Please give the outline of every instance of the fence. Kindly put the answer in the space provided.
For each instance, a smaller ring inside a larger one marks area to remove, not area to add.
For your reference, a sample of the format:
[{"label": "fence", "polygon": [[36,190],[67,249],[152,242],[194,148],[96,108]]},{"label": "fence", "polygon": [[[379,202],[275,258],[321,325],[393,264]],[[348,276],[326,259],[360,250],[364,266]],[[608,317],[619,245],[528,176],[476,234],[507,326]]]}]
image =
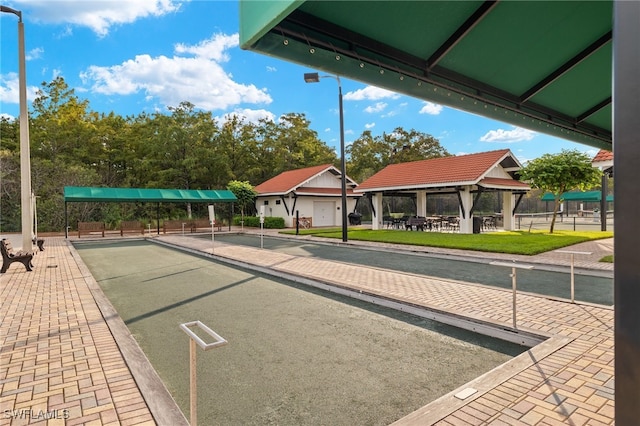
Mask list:
[{"label": "fence", "polygon": [[[569,216],[563,213],[558,213],[554,229],[559,230],[586,231],[600,231],[602,224],[599,212],[590,212],[585,212],[581,215],[573,215]],[[522,230],[548,230],[552,220],[553,212],[545,212],[541,213],[522,213],[516,214],[516,228]],[[614,215],[612,210],[606,213],[606,231],[613,231],[614,227]]]}]

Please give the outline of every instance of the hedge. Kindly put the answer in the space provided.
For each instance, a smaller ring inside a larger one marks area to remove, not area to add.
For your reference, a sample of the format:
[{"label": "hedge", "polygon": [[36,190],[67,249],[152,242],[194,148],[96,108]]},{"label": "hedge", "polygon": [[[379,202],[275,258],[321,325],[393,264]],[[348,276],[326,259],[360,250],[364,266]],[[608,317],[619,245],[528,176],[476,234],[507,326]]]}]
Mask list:
[{"label": "hedge", "polygon": [[[281,229],[285,228],[284,218],[280,217],[265,217],[264,226],[265,229]],[[260,228],[260,218],[256,216],[244,216],[244,226],[253,227]],[[234,225],[239,226],[241,225],[242,216],[234,216]]]}]

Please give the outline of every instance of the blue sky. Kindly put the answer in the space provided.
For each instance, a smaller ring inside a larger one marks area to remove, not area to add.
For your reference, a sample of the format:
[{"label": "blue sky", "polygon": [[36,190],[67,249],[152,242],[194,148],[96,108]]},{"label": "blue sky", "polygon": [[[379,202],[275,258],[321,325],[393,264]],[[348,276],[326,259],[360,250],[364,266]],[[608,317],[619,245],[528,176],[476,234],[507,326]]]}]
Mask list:
[{"label": "blue sky", "polygon": [[[320,84],[305,84],[303,74],[313,69],[240,49],[238,41],[238,1],[110,0],[1,0],[3,5],[22,11],[25,31],[27,81],[29,104],[41,84],[61,75],[80,99],[89,99],[91,110],[108,113],[112,111],[123,116],[167,111],[167,107],[187,101],[223,120],[230,114],[237,114],[250,121],[266,118],[277,120],[280,115],[292,112],[304,113],[321,139],[334,148],[339,144],[338,90],[336,80],[322,79]],[[514,126],[405,96],[343,78],[345,140],[347,144],[359,137],[367,129],[375,136],[401,127],[431,134],[453,155],[509,148],[521,162],[564,149],[576,149],[594,156],[598,149],[519,128]],[[3,12],[0,17],[0,116],[18,117],[17,17]]]}]

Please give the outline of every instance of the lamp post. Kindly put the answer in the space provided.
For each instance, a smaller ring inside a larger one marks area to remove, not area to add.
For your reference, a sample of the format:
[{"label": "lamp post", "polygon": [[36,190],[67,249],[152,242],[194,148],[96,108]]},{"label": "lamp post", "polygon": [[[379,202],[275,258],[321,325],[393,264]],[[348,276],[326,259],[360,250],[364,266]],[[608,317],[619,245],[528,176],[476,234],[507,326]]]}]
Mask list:
[{"label": "lamp post", "polygon": [[318,83],[321,78],[334,78],[338,82],[339,96],[340,137],[341,171],[341,200],[342,234],[342,241],[347,243],[347,206],[346,183],[346,168],[345,153],[344,130],[343,104],[341,82],[339,76],[327,75],[320,76],[318,73],[304,73],[304,81],[307,83]]},{"label": "lamp post", "polygon": [[31,251],[32,245],[32,238],[33,218],[31,212],[31,204],[32,200],[31,187],[30,155],[29,136],[29,127],[27,109],[26,84],[25,50],[24,35],[24,28],[22,20],[22,12],[0,4],[0,12],[15,14],[19,18],[18,25],[19,85],[20,125],[20,157],[21,179],[21,199],[22,249]]}]

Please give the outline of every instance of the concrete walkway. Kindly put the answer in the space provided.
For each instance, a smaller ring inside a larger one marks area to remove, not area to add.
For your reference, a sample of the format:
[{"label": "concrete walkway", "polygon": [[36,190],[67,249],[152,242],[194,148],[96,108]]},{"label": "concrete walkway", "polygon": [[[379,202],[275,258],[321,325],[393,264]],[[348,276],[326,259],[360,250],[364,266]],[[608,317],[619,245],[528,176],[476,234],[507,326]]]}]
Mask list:
[{"label": "concrete walkway", "polygon": [[[47,238],[45,249],[34,258],[35,271],[28,274],[21,265],[14,265],[0,278],[2,351],[0,355],[0,425],[42,424],[93,425],[176,424],[156,408],[153,401],[167,391],[151,379],[148,366],[131,345],[130,336],[122,335],[109,304],[73,249],[63,238]],[[487,374],[398,421],[401,425],[557,424],[592,425],[613,423],[613,310],[608,307],[571,303],[529,295],[518,295],[517,325],[519,330],[550,337],[547,341],[504,366]],[[319,259],[300,257],[253,248],[215,243],[215,256],[251,266],[331,284],[472,319],[507,330],[512,328],[512,293],[501,289]],[[571,249],[598,252],[592,259],[576,259],[576,264],[585,269],[608,269],[610,264],[598,265],[594,257],[611,253],[610,244],[600,241]],[[212,252],[211,241],[174,235],[157,237],[160,241],[205,253]],[[527,257],[529,262],[567,265],[571,256],[555,254]],[[470,256],[474,253],[430,250],[441,255]],[[176,415],[170,401],[163,401],[170,415]],[[501,260],[514,259],[510,256],[494,256]],[[45,422],[47,416],[56,418]]]}]

